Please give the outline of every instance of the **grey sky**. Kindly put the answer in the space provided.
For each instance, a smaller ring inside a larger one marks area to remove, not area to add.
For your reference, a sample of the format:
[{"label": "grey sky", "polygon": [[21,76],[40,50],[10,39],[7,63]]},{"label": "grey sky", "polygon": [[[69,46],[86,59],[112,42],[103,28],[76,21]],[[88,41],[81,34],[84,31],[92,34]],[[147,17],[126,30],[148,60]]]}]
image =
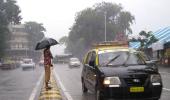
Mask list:
[{"label": "grey sky", "polygon": [[121,3],[125,10],[130,11],[135,17],[135,23],[132,27],[134,33],[138,33],[139,31],[144,29],[147,30],[155,31],[160,28],[168,26],[170,23],[170,13],[168,13],[170,8],[170,1],[168,0],[17,0],[18,4],[20,7],[22,12],[21,14],[23,18],[23,22],[28,21],[35,21],[43,23],[46,28],[47,28],[47,35],[51,37],[52,36],[53,38],[53,36],[57,39],[58,39],[64,35],[68,35],[67,34],[70,28],[74,22],[74,20],[76,12],[83,10],[85,8],[90,7],[94,4],[98,2],[107,1],[112,2]]},{"label": "grey sky", "polygon": [[46,29],[47,29],[46,36],[55,38],[55,39],[59,40],[62,36],[67,35],[68,35],[69,29],[72,25],[73,25],[76,12],[78,12],[97,3],[104,1],[119,3],[121,3],[124,8],[124,10],[130,11],[133,16],[134,14],[135,18],[135,22],[132,26],[133,33],[138,33],[142,30],[151,31],[155,31],[161,28],[163,28],[167,26],[170,26],[170,1],[168,0],[17,0],[18,4],[20,7],[22,12],[21,14],[23,18],[22,22],[29,21],[35,21],[41,23],[43,23]]}]

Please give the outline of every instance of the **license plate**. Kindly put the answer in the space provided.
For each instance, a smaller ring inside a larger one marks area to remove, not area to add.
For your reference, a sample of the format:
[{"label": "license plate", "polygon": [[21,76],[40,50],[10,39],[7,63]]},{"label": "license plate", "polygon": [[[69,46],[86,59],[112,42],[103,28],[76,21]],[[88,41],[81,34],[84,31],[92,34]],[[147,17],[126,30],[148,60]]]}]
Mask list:
[{"label": "license plate", "polygon": [[144,87],[130,87],[130,92],[144,92]]}]

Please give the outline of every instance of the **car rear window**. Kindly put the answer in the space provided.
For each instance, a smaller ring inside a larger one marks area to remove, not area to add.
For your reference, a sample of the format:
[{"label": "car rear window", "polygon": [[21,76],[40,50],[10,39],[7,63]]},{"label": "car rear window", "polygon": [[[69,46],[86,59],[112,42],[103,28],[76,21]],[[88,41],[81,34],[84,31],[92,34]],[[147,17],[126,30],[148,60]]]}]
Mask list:
[{"label": "car rear window", "polygon": [[26,63],[31,63],[33,61],[30,59],[24,59],[23,62]]},{"label": "car rear window", "polygon": [[71,58],[70,61],[79,61],[78,58]]}]

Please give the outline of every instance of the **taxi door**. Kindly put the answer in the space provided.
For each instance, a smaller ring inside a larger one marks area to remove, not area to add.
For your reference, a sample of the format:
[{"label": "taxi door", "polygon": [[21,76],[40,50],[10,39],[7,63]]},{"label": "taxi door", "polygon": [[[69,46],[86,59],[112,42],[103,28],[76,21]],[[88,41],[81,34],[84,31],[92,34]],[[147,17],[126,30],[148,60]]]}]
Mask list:
[{"label": "taxi door", "polygon": [[96,68],[95,69],[96,65],[96,55],[95,51],[90,51],[92,52],[89,52],[87,59],[87,64],[85,65],[86,67],[86,76],[85,76],[87,80],[86,81],[86,85],[88,88],[89,89],[92,91],[95,91],[96,79],[96,70],[95,72]]}]

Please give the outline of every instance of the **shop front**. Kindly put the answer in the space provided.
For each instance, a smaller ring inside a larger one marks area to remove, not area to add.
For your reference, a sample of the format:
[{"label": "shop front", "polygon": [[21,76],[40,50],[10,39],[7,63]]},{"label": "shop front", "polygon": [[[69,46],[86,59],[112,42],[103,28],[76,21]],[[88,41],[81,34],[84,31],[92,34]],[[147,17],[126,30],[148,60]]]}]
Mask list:
[{"label": "shop front", "polygon": [[164,65],[169,66],[170,64],[170,42],[168,42],[164,44],[164,57],[162,61]]},{"label": "shop front", "polygon": [[160,63],[162,63],[162,59],[164,56],[164,44],[163,43],[158,41],[159,42],[154,43],[151,45],[152,49],[152,54],[153,56],[152,57],[153,59],[161,61]]}]

